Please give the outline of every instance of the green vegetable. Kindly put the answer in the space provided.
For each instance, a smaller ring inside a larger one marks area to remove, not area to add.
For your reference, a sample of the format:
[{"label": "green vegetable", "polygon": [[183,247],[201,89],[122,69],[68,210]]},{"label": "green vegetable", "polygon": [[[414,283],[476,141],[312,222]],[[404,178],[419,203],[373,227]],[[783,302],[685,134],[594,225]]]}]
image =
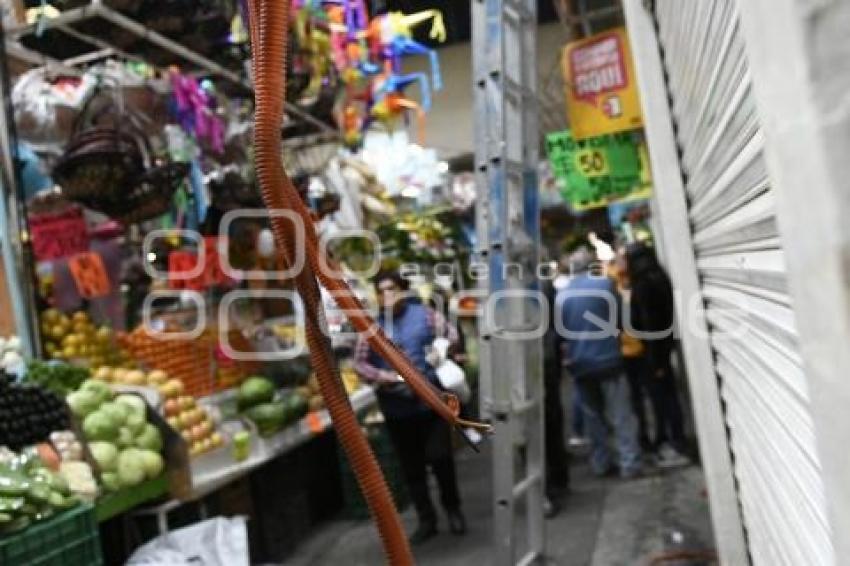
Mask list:
[{"label": "green vegetable", "polygon": [[128,415],[125,425],[134,437],[138,435],[144,431],[146,423],[146,417],[144,413],[136,413],[131,411]]},{"label": "green vegetable", "polygon": [[83,422],[83,431],[87,440],[92,441],[101,441],[114,442],[118,437],[118,428],[108,415],[99,411],[95,411],[86,417]]},{"label": "green vegetable", "polygon": [[10,514],[4,512],[0,512],[0,529],[2,529],[4,525],[5,524],[10,522],[13,520],[13,516]]},{"label": "green vegetable", "polygon": [[19,511],[25,502],[24,497],[0,497],[0,512],[7,513]]},{"label": "green vegetable", "polygon": [[90,442],[89,447],[90,451],[101,472],[113,472],[117,470],[119,452],[115,445],[107,442]]},{"label": "green vegetable", "polygon": [[163,459],[159,453],[151,450],[139,450],[138,453],[142,461],[146,476],[149,480],[158,477],[162,472],[164,467],[164,463]]},{"label": "green vegetable", "polygon": [[96,394],[90,391],[81,390],[73,392],[67,396],[66,401],[70,408],[73,414],[79,418],[84,418],[96,410],[98,406],[98,398]]},{"label": "green vegetable", "polygon": [[239,389],[237,400],[239,409],[243,411],[262,404],[271,402],[275,393],[275,384],[266,378],[254,376],[249,378],[243,382]]},{"label": "green vegetable", "polygon": [[58,492],[61,494],[66,496],[70,494],[70,490],[67,481],[58,473],[50,472],[50,476],[51,480],[50,485],[53,490]]},{"label": "green vegetable", "polygon": [[80,390],[89,391],[95,394],[98,399],[98,405],[102,404],[111,399],[113,394],[111,388],[104,382],[92,379],[88,379],[82,383]]},{"label": "green vegetable", "polygon": [[63,397],[79,388],[84,381],[91,375],[88,369],[60,363],[47,363],[33,360],[29,362],[25,376],[25,381],[32,382],[52,391]]},{"label": "green vegetable", "polygon": [[147,406],[144,400],[137,395],[131,394],[122,394],[115,398],[115,402],[124,405],[130,410],[131,414],[134,413],[139,415],[144,419],[147,410]]},{"label": "green vegetable", "polygon": [[40,483],[32,483],[26,495],[29,500],[38,504],[47,503],[51,492],[50,487],[45,483],[38,482]]},{"label": "green vegetable", "polygon": [[123,449],[133,447],[136,441],[135,437],[131,431],[128,427],[120,427],[118,437],[116,443],[119,449]]},{"label": "green vegetable", "polygon": [[163,445],[162,436],[154,424],[146,423],[143,431],[135,440],[135,444],[138,448],[150,450],[156,452],[161,452]]},{"label": "green vegetable", "polygon": [[47,502],[52,506],[58,508],[62,508],[65,504],[65,497],[60,493],[56,491],[50,491]]},{"label": "green vegetable", "polygon": [[274,433],[281,429],[285,426],[287,419],[287,412],[285,404],[279,401],[277,402],[260,404],[248,410],[246,414],[256,425],[261,435],[266,436]]},{"label": "green vegetable", "polygon": [[[118,491],[121,487],[121,482],[119,477],[116,472],[106,472],[101,475],[101,480],[104,486],[107,491]],[[117,463],[116,466],[117,469]]]},{"label": "green vegetable", "polygon": [[6,467],[0,467],[0,496],[20,496],[26,494],[30,488],[31,482],[26,476],[18,472],[13,471]]},{"label": "green vegetable", "polygon": [[118,461],[118,475],[121,485],[125,487],[130,487],[140,484],[145,478],[145,470],[143,458],[137,449],[130,448],[120,453]]},{"label": "green vegetable", "polygon": [[107,402],[102,404],[98,410],[108,415],[115,425],[116,426],[121,426],[126,422],[129,411],[125,405],[112,402]]},{"label": "green vegetable", "polygon": [[46,503],[38,508],[34,516],[35,521],[40,521],[45,520],[51,517],[55,514],[55,509],[45,502]]}]

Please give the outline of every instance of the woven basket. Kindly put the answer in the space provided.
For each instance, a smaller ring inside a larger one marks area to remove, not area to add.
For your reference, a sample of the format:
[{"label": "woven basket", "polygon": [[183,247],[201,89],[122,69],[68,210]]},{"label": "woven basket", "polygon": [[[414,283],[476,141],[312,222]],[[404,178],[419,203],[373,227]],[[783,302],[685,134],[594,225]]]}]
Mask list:
[{"label": "woven basket", "polygon": [[188,165],[183,163],[154,163],[150,144],[132,113],[121,113],[112,102],[94,112],[94,117],[88,117],[92,107],[89,100],[75,125],[75,133],[65,152],[53,169],[53,176],[69,198],[126,224],[143,221],[163,214],[170,206],[173,195],[189,171]]}]

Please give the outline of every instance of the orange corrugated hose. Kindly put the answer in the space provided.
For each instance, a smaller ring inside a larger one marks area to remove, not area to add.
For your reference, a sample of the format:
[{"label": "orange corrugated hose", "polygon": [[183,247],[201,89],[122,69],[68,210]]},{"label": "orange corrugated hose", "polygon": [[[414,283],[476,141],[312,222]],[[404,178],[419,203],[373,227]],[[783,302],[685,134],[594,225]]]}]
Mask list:
[{"label": "orange corrugated hose", "polygon": [[385,335],[369,316],[332,263],[320,255],[318,239],[310,214],[282,167],[280,136],[285,97],[285,60],[287,45],[290,8],[290,0],[249,0],[252,59],[256,101],[254,138],[256,169],[265,205],[271,211],[287,210],[296,214],[304,228],[305,242],[297,241],[295,225],[283,217],[271,217],[271,223],[277,248],[286,266],[292,266],[298,256],[297,246],[303,245],[307,262],[295,276],[295,283],[304,304],[307,340],[312,364],[317,374],[322,394],[338,435],[378,528],[389,564],[397,565],[413,564],[413,558],[399,517],[379,467],[360,428],[339,375],[328,336],[317,278],[332,294],[358,331],[367,335],[371,347],[391,364],[425,403],[453,426],[460,424],[486,428],[476,423],[468,423],[458,418],[459,403],[453,395],[441,393],[417,371],[407,358]]}]

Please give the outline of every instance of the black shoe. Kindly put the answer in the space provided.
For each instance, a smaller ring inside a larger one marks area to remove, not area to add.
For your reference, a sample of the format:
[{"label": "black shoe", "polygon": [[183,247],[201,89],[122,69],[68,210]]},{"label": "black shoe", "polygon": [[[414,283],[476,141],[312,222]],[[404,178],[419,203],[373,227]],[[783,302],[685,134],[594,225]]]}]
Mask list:
[{"label": "black shoe", "polygon": [[417,528],[411,536],[410,535],[409,541],[411,545],[419,545],[436,536],[437,532],[437,528],[436,521],[428,521],[424,522],[420,522]]},{"label": "black shoe", "polygon": [[467,529],[465,518],[461,511],[459,509],[447,511],[449,529],[452,534],[458,535],[462,535],[466,533]]}]

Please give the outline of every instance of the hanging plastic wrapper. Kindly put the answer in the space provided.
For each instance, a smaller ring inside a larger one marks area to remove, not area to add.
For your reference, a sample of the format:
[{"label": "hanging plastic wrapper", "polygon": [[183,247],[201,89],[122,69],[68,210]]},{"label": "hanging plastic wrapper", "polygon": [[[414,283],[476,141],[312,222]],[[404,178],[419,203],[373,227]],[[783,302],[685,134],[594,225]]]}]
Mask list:
[{"label": "hanging plastic wrapper", "polygon": [[37,68],[26,72],[17,81],[11,91],[19,137],[30,143],[38,150],[52,150],[59,152],[70,136],[76,115],[95,86],[96,80],[88,74],[81,77],[49,77],[45,68]]}]

